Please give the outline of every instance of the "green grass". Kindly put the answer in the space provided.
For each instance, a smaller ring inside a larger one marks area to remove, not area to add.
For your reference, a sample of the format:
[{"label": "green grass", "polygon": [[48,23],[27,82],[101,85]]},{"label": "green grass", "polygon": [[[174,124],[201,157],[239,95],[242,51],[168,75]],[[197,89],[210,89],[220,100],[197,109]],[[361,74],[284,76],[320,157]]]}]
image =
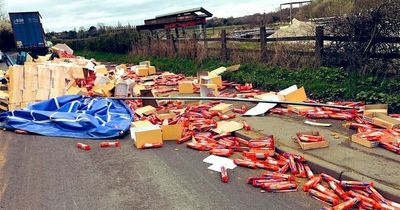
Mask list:
[{"label": "green grass", "polygon": [[[304,86],[308,95],[312,99],[318,99],[324,101],[364,101],[367,103],[388,103],[392,112],[400,113],[400,85],[398,77],[388,78],[380,78],[366,75],[362,76],[351,73],[339,68],[330,68],[326,67],[314,68],[307,68],[295,70],[284,69],[280,67],[251,63],[242,63],[240,70],[236,72],[223,74],[223,79],[234,81],[241,83],[251,82],[255,87],[270,91],[278,91],[294,84],[300,86]],[[88,58],[94,58],[99,61],[107,61],[119,64],[124,63],[136,64],[144,60],[151,60],[152,64],[162,71],[168,71],[176,73],[182,73],[188,76],[194,76],[199,71],[212,70],[221,66],[227,66],[233,63],[223,63],[217,60],[206,60],[200,63],[190,59],[180,58],[169,58],[149,57],[131,56],[124,54],[118,54],[98,52],[79,51],[75,54],[84,56]]]}]

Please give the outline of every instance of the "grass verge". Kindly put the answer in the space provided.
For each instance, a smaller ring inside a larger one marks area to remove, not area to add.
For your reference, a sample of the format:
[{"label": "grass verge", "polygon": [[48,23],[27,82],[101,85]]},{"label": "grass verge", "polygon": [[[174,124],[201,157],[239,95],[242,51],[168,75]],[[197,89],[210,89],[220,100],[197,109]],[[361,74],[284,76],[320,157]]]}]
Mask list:
[{"label": "grass verge", "polygon": [[[279,67],[262,64],[248,63],[242,63],[241,69],[236,72],[223,74],[224,79],[243,83],[248,82],[253,83],[254,86],[265,90],[276,91],[283,89],[294,84],[305,87],[307,93],[310,98],[325,101],[343,101],[347,100],[352,101],[364,101],[369,104],[376,103],[388,103],[392,112],[400,113],[400,88],[399,77],[391,78],[380,78],[373,76],[353,74],[339,68],[330,68],[326,67],[314,68],[307,68],[296,70],[290,70]],[[154,65],[163,71],[168,71],[176,73],[182,73],[189,76],[196,75],[197,71],[212,70],[220,66],[224,66],[231,65],[231,63],[224,63],[217,60],[206,60],[200,63],[190,59],[180,58],[167,58],[153,57],[133,56],[125,54],[120,54],[86,51],[79,51],[75,54],[90,58],[94,58],[100,61],[105,61],[117,63],[127,63],[136,64],[141,61],[146,60],[151,60]]]}]

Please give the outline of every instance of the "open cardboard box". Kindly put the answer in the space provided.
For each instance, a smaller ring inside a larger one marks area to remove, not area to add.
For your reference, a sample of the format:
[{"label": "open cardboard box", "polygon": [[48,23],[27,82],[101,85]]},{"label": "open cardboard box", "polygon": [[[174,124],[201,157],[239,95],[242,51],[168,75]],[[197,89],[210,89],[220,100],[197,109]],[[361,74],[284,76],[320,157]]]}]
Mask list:
[{"label": "open cardboard box", "polygon": [[388,104],[373,104],[371,105],[366,105],[364,106],[364,110],[363,115],[368,117],[369,116],[370,116],[374,113],[381,113],[387,115],[388,113]]},{"label": "open cardboard box", "polygon": [[378,112],[374,112],[366,116],[365,114],[364,117],[364,118],[367,122],[375,125],[381,127],[388,129],[400,128],[400,120],[393,118],[383,113]]},{"label": "open cardboard box", "polygon": [[370,141],[366,139],[361,137],[361,136],[366,133],[356,133],[358,134],[353,134],[351,140],[351,141],[366,147],[371,148],[378,147],[379,145],[379,141]]},{"label": "open cardboard box", "polygon": [[[296,138],[298,143],[303,150],[309,150],[314,149],[325,148],[329,146],[329,142],[319,133],[321,132],[315,131],[309,131],[307,132],[300,132],[296,133],[297,137]],[[302,135],[307,135],[322,136],[322,137],[323,140],[319,142],[302,142],[299,138],[300,135],[304,134]]]},{"label": "open cardboard box", "polygon": [[200,87],[200,96],[203,97],[209,97],[209,95],[211,95],[218,96],[219,92],[218,91],[218,86],[215,84],[201,84]]}]

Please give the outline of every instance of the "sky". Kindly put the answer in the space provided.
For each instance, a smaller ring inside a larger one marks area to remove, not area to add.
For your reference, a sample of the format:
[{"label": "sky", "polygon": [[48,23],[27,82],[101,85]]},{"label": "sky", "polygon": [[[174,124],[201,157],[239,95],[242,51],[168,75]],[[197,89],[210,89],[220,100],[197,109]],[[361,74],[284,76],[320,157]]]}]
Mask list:
[{"label": "sky", "polygon": [[4,12],[39,11],[43,18],[42,20],[43,26],[46,31],[60,31],[78,29],[82,26],[86,28],[102,23],[106,25],[117,25],[119,21],[123,25],[131,24],[132,25],[140,25],[144,24],[144,19],[150,19],[162,14],[198,7],[202,7],[213,13],[214,17],[236,17],[258,13],[268,12],[278,10],[280,3],[299,1],[297,0],[96,0],[4,0],[3,0]]}]

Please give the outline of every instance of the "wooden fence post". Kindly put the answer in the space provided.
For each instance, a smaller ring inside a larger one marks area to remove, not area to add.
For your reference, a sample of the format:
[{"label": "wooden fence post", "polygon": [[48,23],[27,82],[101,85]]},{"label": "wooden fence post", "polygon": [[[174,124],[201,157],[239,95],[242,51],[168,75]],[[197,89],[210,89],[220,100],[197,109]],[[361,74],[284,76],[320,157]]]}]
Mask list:
[{"label": "wooden fence post", "polygon": [[226,62],[228,59],[227,41],[226,34],[226,30],[224,29],[222,30],[221,31],[221,55],[222,61]]},{"label": "wooden fence post", "polygon": [[148,40],[148,52],[151,57],[152,55],[152,31],[148,37],[147,36]]},{"label": "wooden fence post", "polygon": [[197,41],[198,43],[196,34],[194,31],[193,36],[193,51],[194,57],[192,58],[196,59],[197,57]]},{"label": "wooden fence post", "polygon": [[204,47],[206,59],[208,56],[208,45],[207,36],[206,25],[204,24],[200,27],[202,27],[202,31],[204,40]]},{"label": "wooden fence post", "polygon": [[323,57],[324,39],[324,30],[323,26],[317,26],[316,29],[315,40],[316,38],[315,49],[315,54],[316,62],[317,66],[321,66],[323,62]]},{"label": "wooden fence post", "polygon": [[266,34],[266,27],[264,26],[262,27],[260,27],[260,40],[261,56],[261,60],[262,62],[266,60],[267,58],[267,42],[266,37],[267,39]]},{"label": "wooden fence post", "polygon": [[177,49],[175,43],[174,37],[173,34],[170,34],[168,40],[169,40],[169,44],[172,51],[172,53],[175,53],[173,54],[177,53]]},{"label": "wooden fence post", "polygon": [[161,54],[161,52],[160,39],[158,31],[156,34],[157,44],[157,56],[160,56]]}]

